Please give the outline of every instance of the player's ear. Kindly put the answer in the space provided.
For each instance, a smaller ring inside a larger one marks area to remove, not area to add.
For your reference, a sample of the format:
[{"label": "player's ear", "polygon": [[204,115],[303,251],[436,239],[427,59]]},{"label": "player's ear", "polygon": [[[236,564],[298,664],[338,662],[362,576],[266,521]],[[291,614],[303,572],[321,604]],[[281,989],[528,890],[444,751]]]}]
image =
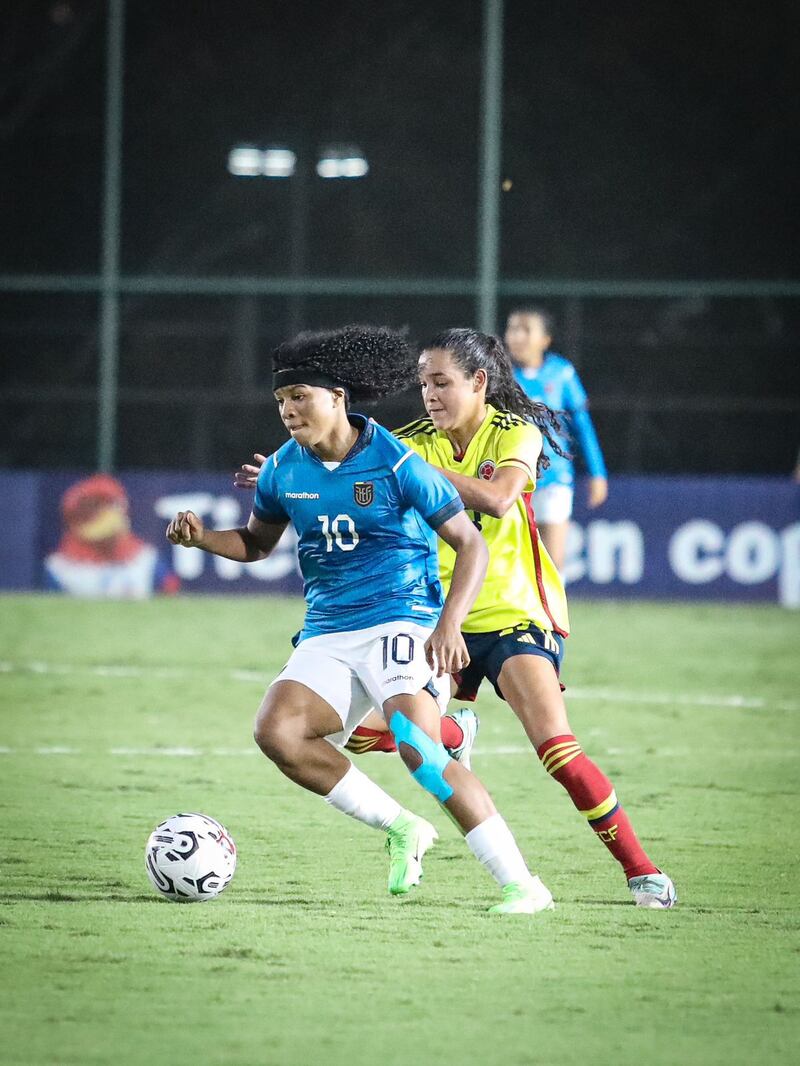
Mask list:
[{"label": "player's ear", "polygon": [[473,388],[476,393],[488,386],[488,375],[485,369],[479,368],[475,373],[473,380]]}]

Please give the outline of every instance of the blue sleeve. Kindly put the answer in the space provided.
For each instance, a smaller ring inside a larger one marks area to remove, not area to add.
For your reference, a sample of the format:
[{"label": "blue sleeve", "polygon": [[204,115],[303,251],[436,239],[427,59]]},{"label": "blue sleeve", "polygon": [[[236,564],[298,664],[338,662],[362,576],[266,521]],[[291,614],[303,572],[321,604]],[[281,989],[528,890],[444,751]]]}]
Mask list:
[{"label": "blue sleeve", "polygon": [[569,364],[564,383],[563,396],[564,407],[570,414],[573,433],[580,447],[590,477],[606,477],[607,473],[602,452],[593,422],[588,411],[588,396],[573,366]]},{"label": "blue sleeve", "polygon": [[288,521],[288,515],[281,504],[277,483],[275,457],[271,454],[262,466],[257,481],[253,505],[253,512],[258,519],[266,523],[276,523]]},{"label": "blue sleeve", "polygon": [[408,451],[397,463],[394,468],[402,498],[406,504],[413,507],[418,511],[429,526],[435,530],[465,508],[454,486],[441,474],[414,452]]},{"label": "blue sleeve", "polygon": [[563,408],[571,414],[575,413],[587,407],[588,403],[588,396],[573,365],[565,360],[563,365],[562,386]]},{"label": "blue sleeve", "polygon": [[587,409],[583,408],[574,413],[571,418],[574,435],[578,441],[590,476],[606,478],[607,472],[602,452],[593,422]]}]

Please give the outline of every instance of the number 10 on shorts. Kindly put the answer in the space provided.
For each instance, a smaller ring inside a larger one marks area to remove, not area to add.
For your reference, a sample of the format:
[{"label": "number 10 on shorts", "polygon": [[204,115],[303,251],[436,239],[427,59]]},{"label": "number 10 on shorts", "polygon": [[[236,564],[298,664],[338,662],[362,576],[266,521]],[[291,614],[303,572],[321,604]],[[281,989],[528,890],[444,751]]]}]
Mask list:
[{"label": "number 10 on shorts", "polygon": [[399,633],[392,637],[384,636],[381,641],[382,647],[383,669],[387,670],[389,663],[389,655],[391,651],[391,660],[398,665],[406,665],[412,662],[414,658],[414,639],[411,635],[404,633]]}]

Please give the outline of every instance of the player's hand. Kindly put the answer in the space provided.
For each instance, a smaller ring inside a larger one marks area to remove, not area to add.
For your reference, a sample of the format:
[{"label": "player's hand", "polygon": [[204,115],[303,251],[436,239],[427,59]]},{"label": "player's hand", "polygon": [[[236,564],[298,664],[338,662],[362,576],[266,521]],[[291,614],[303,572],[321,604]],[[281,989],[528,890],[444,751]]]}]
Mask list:
[{"label": "player's hand", "polygon": [[234,473],[234,486],[240,489],[254,491],[260,470],[266,460],[265,456],[259,453],[255,453],[253,457],[255,464],[242,464],[239,470]]},{"label": "player's hand", "polygon": [[205,530],[202,520],[192,511],[179,512],[174,519],[168,525],[166,533],[167,538],[171,543],[187,547],[198,547],[202,542]]},{"label": "player's hand", "polygon": [[608,497],[608,480],[604,477],[592,477],[589,482],[588,497],[588,508],[593,509],[598,507],[605,503]]},{"label": "player's hand", "polygon": [[437,625],[425,644],[425,653],[428,664],[438,677],[459,672],[469,664],[470,658],[463,637],[459,628],[448,625]]}]

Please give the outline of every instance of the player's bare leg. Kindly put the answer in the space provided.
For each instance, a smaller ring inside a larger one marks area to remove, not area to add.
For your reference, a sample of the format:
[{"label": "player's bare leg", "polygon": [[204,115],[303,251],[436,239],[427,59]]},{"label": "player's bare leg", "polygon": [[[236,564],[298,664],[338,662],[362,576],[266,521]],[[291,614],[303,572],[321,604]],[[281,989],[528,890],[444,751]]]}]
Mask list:
[{"label": "player's bare leg", "polygon": [[[342,722],[334,710],[324,699],[300,682],[287,680],[275,682],[267,691],[256,718],[254,736],[261,750],[287,777],[308,790],[322,796],[334,808],[374,828],[385,830],[389,840],[408,835],[410,826],[431,844],[437,835],[433,826],[405,809],[359,770],[324,737],[341,732]],[[408,870],[401,857],[393,856],[390,865],[390,891],[405,892],[421,878],[421,854],[414,869]]]},{"label": "player's bare leg", "polygon": [[554,523],[537,523],[538,531],[548,553],[559,573],[563,572],[566,554],[566,546],[570,523],[569,521]]},{"label": "player's bare leg", "polygon": [[[452,793],[449,799],[444,800],[444,805],[464,832],[468,833],[478,825],[496,813],[496,809],[485,787],[473,773],[450,758],[443,772],[443,776]],[[418,727],[437,745],[441,746],[440,717],[439,707],[431,695],[424,691],[415,695],[405,694],[394,697],[384,705],[385,716],[390,729],[395,714],[399,711],[411,722]],[[399,741],[398,748],[401,758],[412,774],[419,771],[424,757],[407,743]]]},{"label": "player's bare leg", "polygon": [[671,880],[653,864],[639,842],[626,813],[619,804],[612,784],[597,766],[583,752],[571,729],[557,676],[549,660],[537,655],[516,655],[506,660],[500,672],[498,682],[504,697],[519,718],[544,767],[566,790],[579,812],[584,815],[595,833],[622,866],[635,902],[640,906],[659,907],[672,906],[677,899]]},{"label": "player's bare leg", "polygon": [[553,907],[552,896],[539,879],[531,874],[508,827],[497,811],[485,787],[471,771],[448,756],[440,740],[438,704],[427,691],[415,695],[407,694],[395,696],[384,703],[384,714],[397,740],[400,756],[416,780],[443,804],[465,834],[465,841],[475,856],[487,869],[503,889],[503,902],[492,908],[495,913],[532,913]]},{"label": "player's bare leg", "polygon": [[267,690],[256,717],[254,737],[261,751],[289,778],[304,788],[325,797],[345,775],[351,764],[347,758],[323,738],[341,731],[342,727],[341,719],[327,701],[300,682],[288,680],[276,682]]}]

